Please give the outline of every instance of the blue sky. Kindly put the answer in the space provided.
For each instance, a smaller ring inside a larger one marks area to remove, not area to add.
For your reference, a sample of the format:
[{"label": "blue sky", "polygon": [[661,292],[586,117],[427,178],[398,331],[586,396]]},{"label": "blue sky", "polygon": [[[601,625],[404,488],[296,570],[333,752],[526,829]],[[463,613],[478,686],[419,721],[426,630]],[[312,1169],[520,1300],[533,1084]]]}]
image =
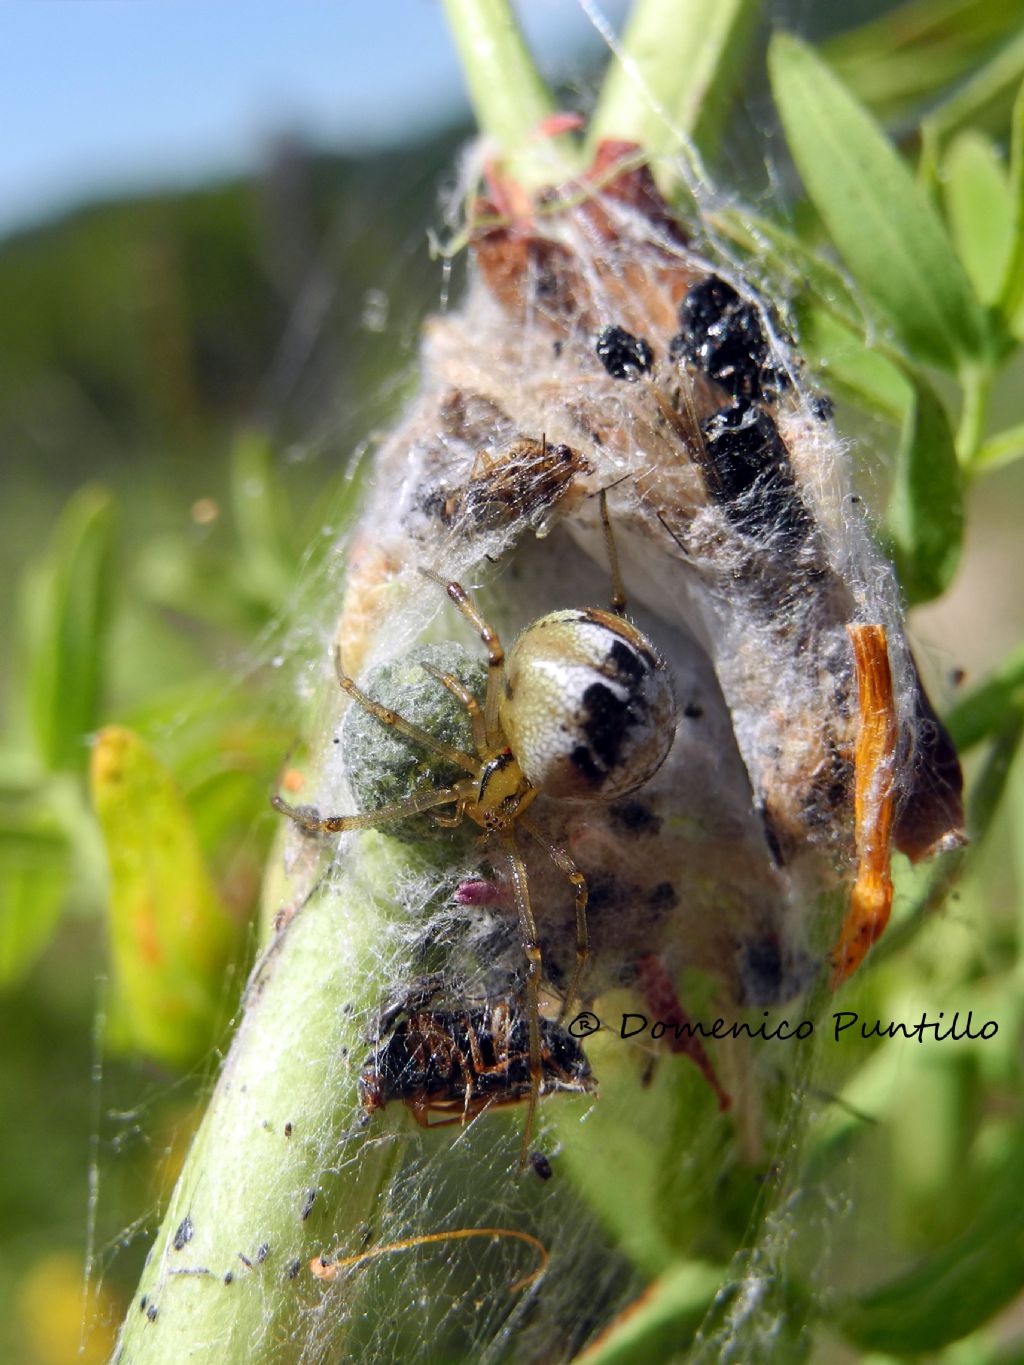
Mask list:
[{"label": "blue sky", "polygon": [[[185,182],[252,164],[270,139],[282,131],[299,132],[328,145],[361,149],[402,138],[414,127],[426,131],[468,110],[439,0],[0,0],[5,70],[0,89],[0,231],[32,220],[83,198],[135,187]],[[596,55],[600,44],[575,0],[520,0],[519,6],[534,50],[549,70],[563,69],[584,46]],[[602,9],[611,17],[623,14],[625,0],[603,0]]]}]

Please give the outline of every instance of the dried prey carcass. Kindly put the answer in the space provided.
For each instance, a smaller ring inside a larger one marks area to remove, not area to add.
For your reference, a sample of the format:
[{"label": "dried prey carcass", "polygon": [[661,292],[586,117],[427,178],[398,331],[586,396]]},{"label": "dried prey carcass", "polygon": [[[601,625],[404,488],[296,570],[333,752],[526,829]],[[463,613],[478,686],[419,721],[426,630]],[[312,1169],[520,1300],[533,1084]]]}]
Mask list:
[{"label": "dried prey carcass", "polygon": [[[369,1116],[394,1101],[406,1103],[417,1122],[426,1127],[466,1122],[488,1109],[529,1102],[531,1092],[529,1021],[513,999],[467,1003],[458,1008],[411,1008],[385,1025],[380,1041],[365,1060],[359,1080],[362,1107]],[[594,1090],[595,1082],[580,1044],[555,1020],[541,1019],[542,1095],[556,1092],[585,1093]]]}]

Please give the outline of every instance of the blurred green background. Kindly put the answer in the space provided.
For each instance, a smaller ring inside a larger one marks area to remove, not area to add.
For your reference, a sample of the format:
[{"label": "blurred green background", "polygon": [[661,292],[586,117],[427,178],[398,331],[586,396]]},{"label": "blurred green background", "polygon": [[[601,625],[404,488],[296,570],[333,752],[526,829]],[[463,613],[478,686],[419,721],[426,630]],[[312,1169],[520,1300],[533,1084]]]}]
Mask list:
[{"label": "blurred green background", "polygon": [[[467,129],[420,137],[410,110],[405,141],[361,155],[332,154],[298,137],[277,138],[254,172],[92,201],[11,228],[0,242],[0,568],[11,593],[0,621],[4,730],[0,759],[0,1091],[4,1096],[4,1159],[0,1167],[0,1359],[38,1365],[105,1358],[221,1051],[246,967],[263,860],[275,827],[265,797],[295,731],[274,663],[289,625],[316,596],[320,560],[353,504],[352,455],[397,413],[413,382],[419,321],[459,284],[427,252],[425,227],[442,227],[438,197]],[[829,1078],[847,1102],[812,1153],[821,1180],[861,1206],[850,1241],[832,1249],[836,1281],[857,1289],[947,1243],[962,1260],[991,1246],[1010,1281],[992,1290],[998,1325],[941,1354],[951,1362],[1024,1360],[1024,1319],[1011,1291],[1024,1275],[1021,1235],[994,1194],[1020,1172],[1022,772],[1009,768],[1022,710],[1019,664],[1000,693],[986,751],[971,765],[1002,799],[984,845],[949,908],[876,969],[850,1008],[897,1018],[973,999],[1002,1026],[998,1045],[932,1052],[894,1087],[892,1044],[838,1059]],[[111,723],[131,727],[151,749],[156,767],[128,780],[129,814],[145,821],[154,789],[172,806],[168,772],[185,798],[166,825],[195,840],[224,921],[215,996],[200,999],[177,1054],[164,1036],[141,1056],[124,988],[114,991],[107,942],[108,873],[100,828],[87,796],[88,735]],[[964,560],[948,594],[919,612],[913,626],[939,699],[947,706],[1004,663],[1022,636],[1024,462],[1009,459],[969,492]],[[898,9],[915,20],[901,49],[885,28],[833,39],[825,54],[911,153],[921,112],[999,53],[1020,49],[1019,6],[944,3]],[[717,173],[769,211],[781,207],[778,177],[791,186],[758,51],[754,79],[721,150]],[[896,428],[869,404],[839,404],[840,427],[859,441],[857,463],[868,490],[883,482]],[[970,113],[969,127],[1005,161],[1013,80]],[[988,418],[993,432],[1024,422],[1020,356],[1000,377]],[[772,14],[818,37],[855,19],[849,6],[823,5]],[[859,1345],[822,1333],[821,1360],[868,1358],[870,1330]],[[588,57],[565,102],[585,105],[591,83]],[[935,1313],[956,1285],[934,1272]],[[899,1358],[918,1358],[928,1337],[919,1332]],[[916,904],[922,888],[906,880],[900,906]],[[94,1305],[83,1315],[82,1289],[87,1263]],[[201,41],[203,20],[191,10],[189,40]]]},{"label": "blurred green background", "polygon": [[[456,142],[446,137],[413,150],[356,161],[284,146],[262,174],[181,193],[154,194],[85,207],[0,244],[0,442],[4,461],[0,540],[4,581],[14,587],[2,624],[5,735],[0,773],[0,1015],[3,1019],[0,1067],[7,1119],[0,1187],[0,1359],[63,1361],[77,1341],[91,1166],[101,1174],[95,1246],[113,1323],[133,1281],[211,1062],[185,1079],[122,1055],[106,1026],[105,858],[84,792],[88,747],[79,719],[123,722],[141,733],[182,782],[223,898],[240,927],[251,920],[273,820],[266,800],[276,770],[296,734],[267,680],[269,656],[258,640],[294,599],[310,546],[327,548],[345,496],[345,472],[353,451],[394,412],[408,381],[419,321],[438,302],[440,267],[426,263],[424,225],[435,217],[438,181],[447,171]],[[53,697],[54,724],[38,719],[47,669],[40,634],[65,629],[50,583],[63,570],[79,587],[93,581],[90,639],[56,669],[76,692]],[[312,280],[316,318],[288,354]],[[80,690],[94,670],[98,696],[83,712]],[[50,1313],[57,1292],[65,1304],[60,1335]],[[244,929],[232,956],[241,971],[248,947]],[[90,1079],[102,1056],[104,1079]]]}]

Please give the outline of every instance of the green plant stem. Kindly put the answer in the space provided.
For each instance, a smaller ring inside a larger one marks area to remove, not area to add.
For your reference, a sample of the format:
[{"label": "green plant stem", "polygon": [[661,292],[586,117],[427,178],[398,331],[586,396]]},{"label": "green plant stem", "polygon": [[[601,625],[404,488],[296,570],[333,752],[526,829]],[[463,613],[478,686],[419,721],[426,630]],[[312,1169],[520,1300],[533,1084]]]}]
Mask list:
[{"label": "green plant stem", "polygon": [[447,17],[466,77],[467,84],[480,130],[496,142],[510,176],[528,190],[571,178],[580,165],[574,140],[568,133],[548,138],[538,133],[538,125],[555,110],[554,101],[534,63],[507,0],[444,0]]},{"label": "green plant stem", "polygon": [[1021,319],[1019,315],[1024,298],[1024,84],[1022,84],[1015,101],[1011,119],[1010,142],[1010,185],[1012,200],[1011,239],[1012,245],[1005,267],[1004,278],[999,301],[999,311],[1018,342],[1021,337]]},{"label": "green plant stem", "polygon": [[1024,711],[1024,645],[1019,645],[1006,656],[997,669],[955,705],[945,717],[945,722],[958,751],[962,754],[976,745],[998,733],[1009,716]]},{"label": "green plant stem", "polygon": [[706,157],[716,150],[733,89],[740,81],[760,10],[760,0],[723,0],[711,6],[704,0],[637,0],[625,34],[619,60],[613,60],[590,125],[588,146],[591,153],[601,139],[612,138],[638,142],[655,158],[689,151],[685,137]]},{"label": "green plant stem", "polygon": [[1006,466],[1024,457],[1024,424],[1020,424],[1003,431],[985,441],[977,450],[973,464],[973,470],[977,473],[983,472],[988,473]]},{"label": "green plant stem", "polygon": [[965,368],[962,375],[963,399],[955,443],[958,458],[962,469],[970,470],[982,443],[988,412],[988,406],[992,383],[992,375],[989,369],[978,367]]},{"label": "green plant stem", "polygon": [[347,1315],[342,1307],[358,1279],[322,1285],[308,1268],[314,1255],[357,1249],[382,1183],[387,1179],[400,1144],[375,1141],[351,1160],[363,1140],[355,1080],[366,1045],[361,1033],[388,963],[390,901],[372,888],[393,885],[410,850],[369,833],[353,849],[340,880],[298,912],[250,985],[245,1013],[167,1209],[123,1331],[116,1360],[145,1365],[201,1358],[223,1365],[285,1365],[307,1350],[319,1361],[338,1360]]}]

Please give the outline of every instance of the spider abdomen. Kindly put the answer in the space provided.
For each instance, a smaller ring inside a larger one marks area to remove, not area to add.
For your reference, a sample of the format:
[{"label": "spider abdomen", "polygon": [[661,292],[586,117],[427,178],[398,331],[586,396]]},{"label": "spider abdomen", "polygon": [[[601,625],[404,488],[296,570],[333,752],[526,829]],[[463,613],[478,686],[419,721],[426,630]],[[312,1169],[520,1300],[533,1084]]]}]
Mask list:
[{"label": "spider abdomen", "polygon": [[629,622],[607,611],[594,608],[554,612],[536,621],[519,635],[507,657],[504,687],[499,706],[501,726],[529,783],[549,796],[573,800],[611,800],[641,787],[657,770],[671,749],[678,714],[668,669],[650,642]]}]

